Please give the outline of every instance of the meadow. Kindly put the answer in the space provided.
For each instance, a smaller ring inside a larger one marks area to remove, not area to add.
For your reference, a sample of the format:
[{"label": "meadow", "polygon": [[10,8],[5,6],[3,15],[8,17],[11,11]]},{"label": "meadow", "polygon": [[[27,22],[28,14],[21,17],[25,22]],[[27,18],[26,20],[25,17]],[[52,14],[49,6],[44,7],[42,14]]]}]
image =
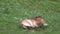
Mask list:
[{"label": "meadow", "polygon": [[[60,0],[0,0],[0,34],[60,34]],[[45,19],[48,24],[48,28],[44,30],[43,30],[32,32],[27,31],[18,27],[18,26],[24,18],[25,19],[36,17],[37,16],[41,16]]]}]

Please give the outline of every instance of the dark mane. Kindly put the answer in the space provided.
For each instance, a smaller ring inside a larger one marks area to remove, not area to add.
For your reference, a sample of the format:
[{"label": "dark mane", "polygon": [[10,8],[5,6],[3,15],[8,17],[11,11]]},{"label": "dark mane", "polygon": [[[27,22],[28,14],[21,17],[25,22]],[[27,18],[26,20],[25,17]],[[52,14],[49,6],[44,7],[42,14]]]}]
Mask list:
[{"label": "dark mane", "polygon": [[44,18],[42,16],[38,16],[31,19],[37,20],[35,19],[39,18]]},{"label": "dark mane", "polygon": [[38,17],[34,17],[37,18],[44,18],[41,16],[36,16]]}]

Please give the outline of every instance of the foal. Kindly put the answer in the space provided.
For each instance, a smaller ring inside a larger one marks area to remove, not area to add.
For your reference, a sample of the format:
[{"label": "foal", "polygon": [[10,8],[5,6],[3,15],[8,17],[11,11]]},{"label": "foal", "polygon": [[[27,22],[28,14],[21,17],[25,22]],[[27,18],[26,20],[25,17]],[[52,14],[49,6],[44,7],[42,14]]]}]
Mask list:
[{"label": "foal", "polygon": [[26,19],[21,22],[22,27],[30,30],[33,32],[34,32],[34,29],[39,27],[39,23],[40,24],[44,25],[41,27],[45,27],[44,28],[48,25],[45,21],[41,16],[36,17],[31,19]]}]

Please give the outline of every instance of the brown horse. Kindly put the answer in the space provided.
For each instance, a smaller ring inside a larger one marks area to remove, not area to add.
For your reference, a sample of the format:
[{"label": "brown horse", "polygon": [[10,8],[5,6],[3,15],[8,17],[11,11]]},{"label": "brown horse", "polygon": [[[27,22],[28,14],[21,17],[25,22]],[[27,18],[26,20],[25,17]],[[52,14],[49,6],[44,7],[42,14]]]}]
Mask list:
[{"label": "brown horse", "polygon": [[26,19],[21,22],[23,28],[26,28],[30,30],[34,31],[34,29],[39,27],[39,24],[42,24],[42,28],[43,26],[44,28],[48,25],[45,21],[41,16],[36,17],[31,19]]}]

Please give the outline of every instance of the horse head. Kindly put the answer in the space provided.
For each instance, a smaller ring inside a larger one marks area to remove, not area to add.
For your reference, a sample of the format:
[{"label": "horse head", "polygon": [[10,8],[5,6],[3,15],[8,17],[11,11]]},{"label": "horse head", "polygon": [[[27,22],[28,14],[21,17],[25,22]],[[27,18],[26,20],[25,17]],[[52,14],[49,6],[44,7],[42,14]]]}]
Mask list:
[{"label": "horse head", "polygon": [[44,17],[39,16],[37,17],[35,17],[35,21],[37,21],[37,24],[42,24],[43,28],[46,28],[48,25],[44,19],[42,18]]}]

